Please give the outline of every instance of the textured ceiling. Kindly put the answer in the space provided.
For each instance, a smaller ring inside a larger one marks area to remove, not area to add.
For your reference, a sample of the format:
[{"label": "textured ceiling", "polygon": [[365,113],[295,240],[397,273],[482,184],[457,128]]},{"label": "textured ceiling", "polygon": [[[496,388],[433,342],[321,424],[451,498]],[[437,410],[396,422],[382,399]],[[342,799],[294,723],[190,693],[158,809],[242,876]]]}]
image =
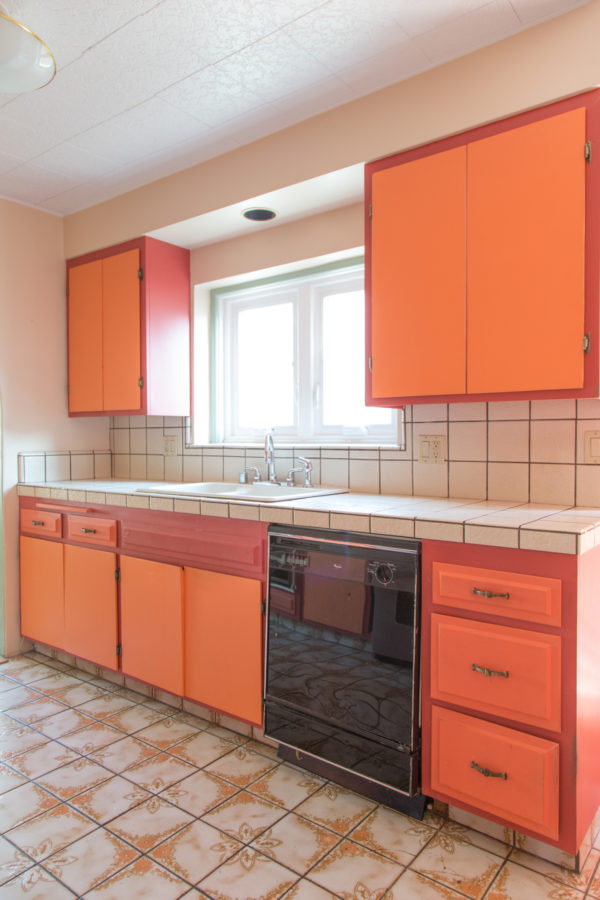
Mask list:
[{"label": "textured ceiling", "polygon": [[21,95],[0,94],[0,195],[60,214],[68,214],[244,144],[323,111],[410,76],[584,4],[588,0],[3,0],[7,13],[41,36],[55,55],[58,71],[52,84],[34,93]]}]

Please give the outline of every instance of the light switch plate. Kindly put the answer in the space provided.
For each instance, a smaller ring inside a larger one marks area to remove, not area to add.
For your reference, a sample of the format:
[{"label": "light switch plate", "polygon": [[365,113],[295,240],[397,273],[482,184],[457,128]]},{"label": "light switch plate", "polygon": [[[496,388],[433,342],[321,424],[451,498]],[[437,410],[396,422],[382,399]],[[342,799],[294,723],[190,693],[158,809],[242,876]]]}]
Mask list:
[{"label": "light switch plate", "polygon": [[440,464],[446,461],[446,435],[421,435],[419,439],[419,462],[429,464]]},{"label": "light switch plate", "polygon": [[164,435],[164,456],[176,456],[178,451],[177,435]]},{"label": "light switch plate", "polygon": [[600,464],[600,431],[586,431],[584,434],[584,459],[585,463],[593,463]]}]

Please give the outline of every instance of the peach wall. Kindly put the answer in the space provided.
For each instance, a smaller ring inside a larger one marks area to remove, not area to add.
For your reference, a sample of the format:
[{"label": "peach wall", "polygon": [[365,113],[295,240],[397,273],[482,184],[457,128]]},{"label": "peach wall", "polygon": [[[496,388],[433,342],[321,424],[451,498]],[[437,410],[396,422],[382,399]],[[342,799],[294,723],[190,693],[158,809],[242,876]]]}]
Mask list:
[{"label": "peach wall", "polygon": [[200,247],[191,252],[191,283],[197,284],[251,272],[362,246],[364,242],[364,220],[363,205],[358,203],[252,234]]},{"label": "peach wall", "polygon": [[16,653],[19,647],[17,505],[17,453],[24,450],[77,449],[103,449],[109,446],[108,418],[88,419],[68,419],[67,412],[65,273],[62,220],[58,217],[0,198],[0,407],[2,411],[2,446],[5,547],[5,623],[6,653]]},{"label": "peach wall", "polygon": [[90,251],[303,180],[387,154],[594,87],[600,83],[600,57],[597,50],[597,37],[600,32],[600,0],[594,0],[583,7],[454,61],[341,106],[245,146],[65,218],[65,245],[67,257]]}]

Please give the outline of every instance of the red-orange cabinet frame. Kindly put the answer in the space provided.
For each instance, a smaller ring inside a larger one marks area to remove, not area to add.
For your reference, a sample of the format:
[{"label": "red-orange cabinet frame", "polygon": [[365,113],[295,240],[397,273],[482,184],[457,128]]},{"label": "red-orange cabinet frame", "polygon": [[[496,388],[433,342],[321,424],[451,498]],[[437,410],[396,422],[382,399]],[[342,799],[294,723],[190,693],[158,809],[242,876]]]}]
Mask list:
[{"label": "red-orange cabinet frame", "polygon": [[[599,311],[600,165],[586,161],[586,144],[600,145],[600,91],[591,91],[368,164],[365,169],[366,385],[367,404],[394,407],[409,403],[533,399],[600,396]],[[450,158],[459,169],[460,154],[466,154],[465,221],[442,178]],[[553,158],[556,190],[543,190],[545,170]],[[572,134],[563,153],[560,137],[563,129]],[[408,300],[401,297],[401,279],[406,279]],[[505,235],[516,235],[510,246],[502,246]],[[457,297],[462,283],[466,284],[462,304]],[[403,219],[403,199],[411,214]]]}]

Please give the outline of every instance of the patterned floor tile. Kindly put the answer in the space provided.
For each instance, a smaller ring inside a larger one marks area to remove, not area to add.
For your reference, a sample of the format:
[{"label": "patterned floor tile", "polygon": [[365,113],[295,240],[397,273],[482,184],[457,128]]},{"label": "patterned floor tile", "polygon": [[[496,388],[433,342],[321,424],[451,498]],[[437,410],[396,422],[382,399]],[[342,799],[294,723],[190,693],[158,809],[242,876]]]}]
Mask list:
[{"label": "patterned floor tile", "polygon": [[0,797],[0,832],[5,832],[21,823],[46,811],[58,805],[60,801],[34,783],[27,783]]},{"label": "patterned floor tile", "polygon": [[56,713],[63,712],[66,707],[53,698],[46,698],[44,697],[6,711],[14,719],[25,724],[32,724]]},{"label": "patterned floor tile", "polygon": [[200,817],[233,795],[238,790],[235,786],[205,771],[198,771],[162,792],[160,796],[165,799],[195,816]]},{"label": "patterned floor tile", "polygon": [[282,761],[278,755],[278,750],[277,746],[273,746],[262,741],[251,739],[245,746],[249,749],[251,749],[278,762]]},{"label": "patterned floor tile", "polygon": [[340,841],[339,835],[327,830],[313,822],[290,813],[258,837],[251,846],[268,857],[302,875],[310,869]]},{"label": "patterned floor tile", "polygon": [[58,691],[67,688],[81,686],[81,681],[69,674],[62,672],[54,672],[46,677],[35,682],[35,690],[47,695],[53,695]]},{"label": "patterned floor tile", "polygon": [[306,879],[301,879],[285,896],[285,900],[336,900],[334,895],[310,881]]},{"label": "patterned floor tile", "polygon": [[195,767],[166,753],[162,753],[126,770],[126,778],[154,793],[159,793],[179,781],[192,774],[196,771]]},{"label": "patterned floor tile", "polygon": [[226,740],[207,731],[204,731],[187,739],[173,747],[170,752],[175,755],[199,767],[203,767],[232,751],[232,742]]},{"label": "patterned floor tile", "polygon": [[134,861],[140,854],[115,836],[103,830],[98,829],[44,860],[44,865],[53,875],[80,896],[125,867]]},{"label": "patterned floor tile", "polygon": [[81,712],[96,719],[103,719],[111,715],[121,712],[134,706],[133,702],[114,693],[104,693],[103,695],[80,705],[78,708]]},{"label": "patterned floor tile", "polygon": [[71,707],[80,705],[103,696],[104,692],[99,688],[80,681],[78,684],[68,687],[62,689],[53,694],[53,697]]},{"label": "patterned floor tile", "polygon": [[22,754],[10,758],[10,765],[20,773],[30,778],[35,778],[62,766],[79,758],[78,754],[55,741],[51,741],[39,747]]},{"label": "patterned floor tile", "polygon": [[141,705],[137,705],[132,708],[108,717],[105,721],[109,724],[124,731],[129,734],[135,733],[147,727],[164,718],[163,713],[155,711]]},{"label": "patterned floor tile", "polygon": [[342,896],[358,900],[362,897],[382,897],[387,889],[397,880],[402,871],[401,866],[365,848],[346,839],[329,853],[310,873],[310,878],[324,888]]},{"label": "patterned floor tile", "polygon": [[148,851],[193,821],[193,817],[156,796],[151,798],[113,820],[107,826],[109,830],[144,852]]},{"label": "patterned floor tile", "polygon": [[53,674],[52,668],[34,661],[21,658],[17,658],[2,666],[2,675],[16,678],[22,684],[29,684]]},{"label": "patterned floor tile", "polygon": [[26,779],[14,772],[6,766],[0,764],[0,795],[5,793],[25,783]]},{"label": "patterned floor tile", "polygon": [[207,771],[241,788],[245,787],[272,769],[278,764],[272,760],[251,750],[249,750],[243,745],[205,767]]},{"label": "patterned floor tile", "polygon": [[193,884],[198,882],[244,847],[241,843],[203,822],[195,821],[190,824],[166,841],[155,848],[149,855],[168,869]]},{"label": "patterned floor tile", "polygon": [[243,790],[203,817],[204,821],[244,843],[251,841],[285,815],[285,810],[279,807],[262,800]]},{"label": "patterned floor tile", "polygon": [[600,857],[600,851],[592,850],[589,854],[581,873],[577,874],[562,867],[522,851],[514,850],[510,858],[511,863],[516,863],[553,879],[572,888],[585,892],[590,885]]},{"label": "patterned floor tile", "polygon": [[462,893],[475,900],[480,900],[495,877],[503,862],[502,858],[463,841],[438,832],[412,864],[411,868],[423,875],[437,881],[454,890]]},{"label": "patterned floor tile", "polygon": [[310,819],[342,835],[347,834],[376,807],[375,803],[334,784],[326,784],[295,809],[298,814]]},{"label": "patterned floor tile", "polygon": [[[383,900],[464,900],[464,895],[456,892],[411,870],[407,869],[385,894]],[[524,896],[521,900],[529,900]]]},{"label": "patterned floor tile", "polygon": [[80,794],[72,801],[72,805],[99,824],[104,824],[118,816],[152,796],[148,791],[116,775],[109,780],[90,790]]},{"label": "patterned floor tile", "polygon": [[158,755],[157,749],[128,736],[90,753],[88,757],[114,772],[120,773],[133,766]]},{"label": "patterned floor tile", "polygon": [[198,733],[198,729],[195,727],[174,717],[170,716],[144,729],[137,733],[138,738],[151,744],[161,750],[166,750],[185,739],[190,737]]},{"label": "patterned floor tile", "polygon": [[8,841],[4,838],[0,836],[0,884],[3,884],[19,875],[27,869],[31,868],[32,862],[30,858],[24,854]]},{"label": "patterned floor tile", "polygon": [[62,885],[40,866],[35,866],[16,878],[0,887],[0,900],[18,900],[22,898],[26,900],[72,900],[75,896],[72,892]]},{"label": "patterned floor tile", "polygon": [[95,720],[74,709],[68,709],[51,716],[36,723],[36,729],[48,737],[57,739],[94,723]]},{"label": "patterned floor tile", "polygon": [[39,693],[27,687],[14,685],[11,690],[8,690],[0,694],[0,710],[6,711],[20,706],[33,701],[41,699]]},{"label": "patterned floor tile", "polygon": [[109,726],[103,722],[96,722],[60,739],[62,743],[82,754],[88,754],[100,748],[108,745],[123,738],[123,733]]},{"label": "patterned floor tile", "polygon": [[175,900],[181,896],[189,886],[176,876],[144,857],[131,864],[117,874],[84,895],[84,900],[103,900],[151,900]]},{"label": "patterned floor tile", "polygon": [[239,746],[248,742],[248,738],[221,726],[212,723],[208,725],[206,730],[208,734],[211,734],[222,739]]},{"label": "patterned floor tile", "polygon": [[486,900],[583,900],[583,894],[576,890],[560,884],[548,877],[508,861],[502,869],[486,895]]},{"label": "patterned floor tile", "polygon": [[444,822],[442,827],[438,832],[440,839],[448,838],[452,840],[458,840],[471,845],[495,854],[501,857],[506,858],[512,849],[512,842],[507,842],[488,835],[451,820]]},{"label": "patterned floor tile", "polygon": [[377,853],[387,857],[400,864],[409,865],[414,857],[436,833],[434,829],[414,819],[387,808],[378,807],[349,835],[350,839]]},{"label": "patterned floor tile", "polygon": [[281,897],[297,880],[297,876],[277,863],[249,848],[244,848],[242,851],[222,865],[221,867],[199,883],[200,890],[219,900],[260,900],[267,898],[274,900]]},{"label": "patterned floor tile", "polygon": [[264,799],[282,806],[288,809],[292,809],[324,785],[324,780],[313,774],[286,764],[281,764],[250,786],[248,790]]},{"label": "patterned floor tile", "polygon": [[58,796],[63,800],[67,800],[113,777],[113,773],[94,762],[80,757],[74,761],[41,776],[37,779],[37,783],[45,789]]},{"label": "patterned floor tile", "polygon": [[8,831],[6,837],[38,862],[98,827],[88,819],[66,805],[62,804]]},{"label": "patterned floor tile", "polygon": [[8,678],[0,674],[0,694],[1,694],[8,690],[11,690],[18,686],[18,682],[15,682],[15,680]]},{"label": "patterned floor tile", "polygon": [[19,723],[14,722],[9,726],[3,724],[0,730],[0,760],[8,760],[13,756],[18,755],[27,750],[46,743],[48,738],[29,728]]}]

